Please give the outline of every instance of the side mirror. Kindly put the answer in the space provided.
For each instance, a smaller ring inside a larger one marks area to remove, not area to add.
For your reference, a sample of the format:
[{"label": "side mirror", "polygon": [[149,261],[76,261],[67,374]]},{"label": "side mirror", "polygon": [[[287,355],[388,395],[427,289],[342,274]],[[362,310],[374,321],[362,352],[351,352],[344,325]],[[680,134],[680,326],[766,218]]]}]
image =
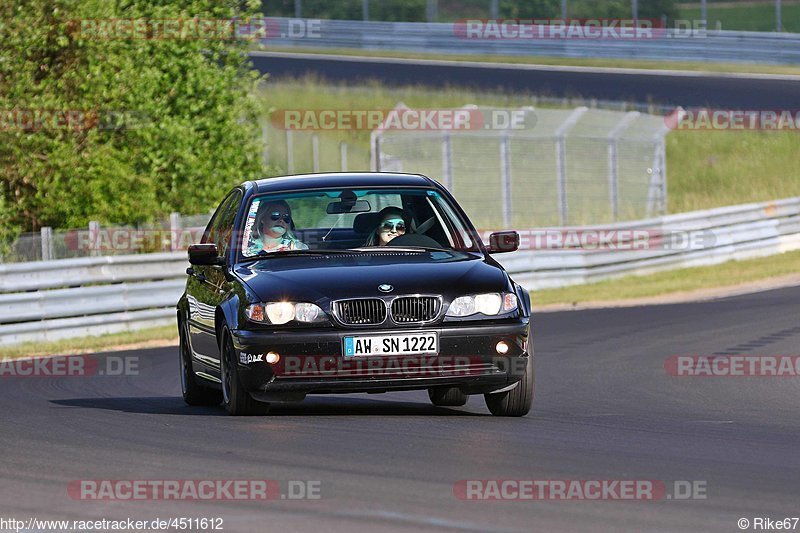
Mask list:
[{"label": "side mirror", "polygon": [[193,244],[189,246],[188,251],[189,262],[193,265],[220,265],[224,263],[224,258],[219,257],[218,250],[216,244],[210,243],[212,244]]},{"label": "side mirror", "polygon": [[503,231],[490,234],[489,241],[489,245],[488,249],[489,253],[501,253],[512,252],[518,250],[520,245],[520,235],[515,231]]}]

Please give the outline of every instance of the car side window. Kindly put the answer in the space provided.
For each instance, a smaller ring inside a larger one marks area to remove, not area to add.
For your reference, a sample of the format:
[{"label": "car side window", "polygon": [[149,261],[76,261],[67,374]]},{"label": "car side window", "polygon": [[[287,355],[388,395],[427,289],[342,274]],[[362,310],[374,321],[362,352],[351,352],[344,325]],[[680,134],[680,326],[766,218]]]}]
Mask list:
[{"label": "car side window", "polygon": [[202,242],[216,244],[220,256],[225,256],[229,248],[234,228],[234,221],[240,205],[242,197],[242,193],[237,189],[230,194],[220,205],[211,220],[204,234]]}]

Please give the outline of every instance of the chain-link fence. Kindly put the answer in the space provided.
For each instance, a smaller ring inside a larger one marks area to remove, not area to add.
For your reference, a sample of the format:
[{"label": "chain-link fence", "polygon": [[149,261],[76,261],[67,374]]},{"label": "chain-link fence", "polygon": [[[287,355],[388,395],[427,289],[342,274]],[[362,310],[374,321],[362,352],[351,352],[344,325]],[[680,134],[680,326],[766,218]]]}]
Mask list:
[{"label": "chain-link fence", "polygon": [[172,213],[168,219],[154,223],[134,226],[105,226],[93,221],[83,228],[67,229],[54,229],[46,226],[38,232],[23,233],[0,253],[0,263],[12,263],[73,258],[173,251],[187,249],[190,244],[199,242],[212,213],[188,216]]},{"label": "chain-link fence", "polygon": [[[590,224],[645,218],[666,213],[666,169],[664,137],[668,129],[662,116],[636,111],[579,108],[570,109],[486,109],[467,106],[470,118],[481,117],[481,128],[459,131],[451,129],[429,130],[375,130],[370,139],[347,131],[326,132],[279,129],[268,121],[263,121],[264,161],[280,173],[352,170],[398,171],[425,174],[441,182],[456,196],[477,227],[483,230]],[[42,228],[40,232],[24,233],[0,251],[0,263],[181,250],[199,239],[210,213],[190,216],[172,214],[168,219],[151,224],[134,226],[103,226],[93,221],[84,228],[66,229]],[[497,128],[499,116],[508,124],[511,114],[517,115],[519,128]],[[440,117],[449,110],[438,109]]]},{"label": "chain-link fence", "polygon": [[265,119],[261,121],[262,141],[262,158],[265,165],[273,168],[283,174],[299,174],[303,173],[360,170],[368,170],[370,157],[367,141],[345,140],[348,132],[337,131],[333,133],[278,128],[271,122]]},{"label": "chain-link fence", "polygon": [[[663,116],[649,115],[635,111],[621,112],[579,107],[571,110],[525,108],[521,110],[480,109],[486,129],[430,131],[375,130],[372,137],[372,159],[375,170],[420,173],[439,179],[457,198],[478,228],[524,228],[559,225],[598,224],[656,216],[666,212],[666,162],[664,138],[668,130]],[[501,129],[490,127],[497,114],[522,113],[524,127]]]}]

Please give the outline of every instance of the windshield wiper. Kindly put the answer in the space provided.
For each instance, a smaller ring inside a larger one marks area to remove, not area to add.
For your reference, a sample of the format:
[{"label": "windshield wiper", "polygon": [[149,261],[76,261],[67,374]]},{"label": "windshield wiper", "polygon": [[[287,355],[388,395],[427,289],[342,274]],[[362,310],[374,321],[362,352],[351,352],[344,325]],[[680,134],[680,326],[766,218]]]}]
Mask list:
[{"label": "windshield wiper", "polygon": [[241,263],[256,261],[271,257],[286,257],[308,255],[322,255],[345,254],[351,254],[358,249],[332,249],[328,250],[314,249],[310,249],[306,250],[288,250],[269,252],[263,250],[259,251],[256,255],[242,259],[238,262]]},{"label": "windshield wiper", "polygon": [[453,250],[435,247],[417,246],[393,246],[376,246],[355,248],[352,250],[367,252],[372,252],[376,251],[387,252],[391,251],[410,252],[439,251],[446,252],[452,252]]}]

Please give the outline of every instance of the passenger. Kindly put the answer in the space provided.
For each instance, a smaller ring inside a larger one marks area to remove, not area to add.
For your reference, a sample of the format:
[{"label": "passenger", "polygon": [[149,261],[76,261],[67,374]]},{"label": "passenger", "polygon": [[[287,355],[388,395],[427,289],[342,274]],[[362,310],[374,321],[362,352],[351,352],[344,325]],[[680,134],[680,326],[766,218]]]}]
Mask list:
[{"label": "passenger", "polygon": [[397,207],[386,207],[380,211],[380,222],[367,239],[366,246],[385,246],[393,239],[406,233],[410,218],[405,210]]},{"label": "passenger", "polygon": [[256,218],[255,231],[252,244],[248,248],[248,255],[255,255],[262,251],[271,252],[294,250],[307,250],[308,246],[296,238],[293,232],[294,226],[291,213],[291,209],[287,202],[279,200],[269,202],[260,208]]}]

